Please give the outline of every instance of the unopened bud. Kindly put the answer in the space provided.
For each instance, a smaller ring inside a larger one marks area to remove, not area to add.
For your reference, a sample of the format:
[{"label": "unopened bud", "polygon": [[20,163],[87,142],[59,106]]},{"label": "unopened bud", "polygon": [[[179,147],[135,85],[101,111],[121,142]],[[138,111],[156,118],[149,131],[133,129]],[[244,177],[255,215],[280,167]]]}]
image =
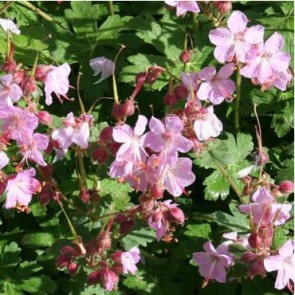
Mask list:
[{"label": "unopened bud", "polygon": [[112,240],[109,232],[102,232],[99,236],[97,240],[97,245],[98,249],[103,252],[106,250],[110,249],[112,244]]},{"label": "unopened bud", "polygon": [[164,193],[164,189],[158,185],[157,184],[153,184],[155,185],[152,185],[150,192],[151,190],[151,194],[154,198],[159,199],[163,197]]},{"label": "unopened bud", "polygon": [[171,106],[176,104],[177,103],[177,99],[174,93],[170,92],[168,92],[165,96],[163,102],[164,100],[164,104],[168,106]]},{"label": "unopened bud", "polygon": [[17,69],[17,65],[15,61],[16,60],[5,60],[3,66],[2,65],[2,70],[8,73],[11,73],[16,71]]},{"label": "unopened bud", "polygon": [[139,84],[143,84],[145,82],[146,78],[146,73],[142,72],[140,74],[139,72],[136,76],[135,82],[137,86],[138,83]]},{"label": "unopened bud", "polygon": [[78,271],[79,265],[75,262],[71,262],[67,267],[69,274],[72,276],[76,275],[77,271]]},{"label": "unopened bud", "polygon": [[151,66],[148,70],[146,77],[146,81],[144,81],[148,84],[153,84],[157,79],[165,70],[165,69],[159,66]]},{"label": "unopened bud", "polygon": [[133,115],[135,111],[134,100],[130,99],[128,100],[127,100],[123,103],[122,108],[122,113],[124,118],[127,117],[131,116]]},{"label": "unopened bud", "polygon": [[178,223],[183,224],[185,219],[185,218],[184,214],[182,210],[176,207],[175,208],[171,208],[169,212],[171,217],[172,217],[173,221]]},{"label": "unopened bud", "polygon": [[93,160],[98,162],[99,164],[103,164],[107,161],[108,155],[106,148],[102,147],[97,147],[92,153],[92,158]]},{"label": "unopened bud", "polygon": [[91,273],[90,273],[87,278],[87,283],[90,284],[95,284],[99,283],[99,282],[101,278],[101,272],[99,271],[95,271]]},{"label": "unopened bud", "polygon": [[117,120],[118,121],[123,118],[124,118],[124,117],[122,113],[122,105],[118,103],[114,103],[113,106],[112,110],[112,114],[113,118]]},{"label": "unopened bud", "polygon": [[81,189],[80,192],[80,199],[81,199],[83,203],[88,203],[90,199],[90,195],[89,190],[84,188],[85,189]]},{"label": "unopened bud", "polygon": [[176,97],[178,100],[185,99],[188,97],[188,91],[186,87],[182,84],[178,85],[174,88],[174,93]]},{"label": "unopened bud", "polygon": [[231,1],[215,1],[213,2],[215,7],[220,13],[224,13],[232,10],[232,5]]},{"label": "unopened bud", "polygon": [[182,52],[179,57],[179,59],[182,63],[186,64],[187,63],[191,60],[191,53],[189,51],[186,50],[182,51]]},{"label": "unopened bud", "polygon": [[23,92],[26,94],[24,95],[28,95],[32,93],[36,90],[36,81],[33,77],[27,76],[26,76],[23,82],[22,86]]},{"label": "unopened bud", "polygon": [[37,114],[38,117],[40,122],[46,125],[50,125],[52,122],[52,116],[46,111],[39,111]]},{"label": "unopened bud", "polygon": [[280,182],[279,186],[279,190],[284,194],[290,194],[294,192],[294,182],[290,181],[286,180],[288,181],[284,181]]},{"label": "unopened bud", "polygon": [[103,141],[109,141],[113,139],[112,135],[113,129],[113,127],[109,126],[108,126],[104,128],[101,132],[99,136],[99,139]]}]

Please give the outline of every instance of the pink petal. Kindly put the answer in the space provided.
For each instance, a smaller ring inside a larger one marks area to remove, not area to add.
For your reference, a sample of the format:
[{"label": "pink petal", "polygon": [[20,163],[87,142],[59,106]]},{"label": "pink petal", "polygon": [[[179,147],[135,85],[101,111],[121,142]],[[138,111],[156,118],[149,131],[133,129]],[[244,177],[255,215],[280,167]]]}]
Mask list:
[{"label": "pink petal", "polygon": [[273,55],[270,60],[270,66],[275,70],[281,72],[285,71],[288,69],[291,58],[289,54],[285,52],[278,52],[274,54]]},{"label": "pink petal", "polygon": [[217,78],[219,79],[223,78],[221,79],[226,79],[230,77],[234,72],[235,71],[235,67],[234,63],[229,63],[225,65],[219,70],[219,71],[217,75]]},{"label": "pink petal", "polygon": [[149,127],[152,132],[158,134],[164,133],[165,132],[165,128],[163,122],[158,119],[152,116],[149,122]]},{"label": "pink petal", "polygon": [[209,93],[211,93],[213,89],[212,84],[213,83],[207,82],[203,82],[200,86],[200,87],[197,93],[197,97],[201,100],[207,100],[209,97],[210,96]]},{"label": "pink petal", "polygon": [[178,116],[166,116],[165,119],[165,125],[166,129],[168,132],[172,132],[174,134],[180,134],[183,129],[183,124],[181,120]]},{"label": "pink petal", "polygon": [[265,51],[271,53],[275,53],[279,51],[283,48],[284,44],[284,39],[282,35],[276,32],[268,38],[265,43],[264,47]]},{"label": "pink petal", "polygon": [[198,74],[199,79],[200,79],[207,82],[212,80],[215,76],[216,75],[216,71],[215,67],[206,67],[202,69]]},{"label": "pink petal", "polygon": [[208,253],[212,254],[217,255],[216,249],[215,248],[211,241],[207,241],[203,246],[203,249]]},{"label": "pink petal", "polygon": [[137,122],[134,129],[134,134],[138,136],[142,135],[144,132],[146,128],[146,126],[148,121],[146,117],[142,115],[139,115],[138,118]]},{"label": "pink petal", "polygon": [[214,51],[214,56],[219,62],[223,63],[227,61],[231,61],[234,57],[235,53],[235,46],[232,44],[228,45],[220,46],[217,46]]},{"label": "pink petal", "polygon": [[226,28],[218,28],[210,31],[209,36],[210,42],[217,46],[226,46],[226,45],[232,39],[232,35],[230,31]]},{"label": "pink petal", "polygon": [[227,22],[229,28],[231,32],[235,34],[239,33],[243,33],[245,30],[249,20],[248,19],[244,13],[240,11],[234,11],[229,18]]},{"label": "pink petal", "polygon": [[245,41],[248,43],[254,44],[258,44],[263,42],[264,30],[266,29],[262,26],[260,25],[256,25],[246,29],[246,31],[244,35]]},{"label": "pink petal", "polygon": [[113,128],[113,138],[116,142],[123,143],[127,142],[132,138],[134,134],[132,129],[129,125],[125,124],[121,126],[117,126]]}]

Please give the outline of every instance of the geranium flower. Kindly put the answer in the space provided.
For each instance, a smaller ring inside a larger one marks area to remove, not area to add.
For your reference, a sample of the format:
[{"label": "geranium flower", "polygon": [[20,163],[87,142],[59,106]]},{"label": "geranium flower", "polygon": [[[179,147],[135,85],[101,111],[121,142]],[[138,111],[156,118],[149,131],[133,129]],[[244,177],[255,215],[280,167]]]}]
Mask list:
[{"label": "geranium flower", "polygon": [[30,168],[19,172],[15,175],[10,175],[8,178],[6,190],[5,189],[6,195],[5,208],[9,209],[10,208],[14,208],[18,206],[27,206],[30,202],[32,198],[32,194],[38,192],[41,188],[40,182],[33,177],[37,174],[34,168]]},{"label": "geranium flower", "polygon": [[100,79],[93,84],[97,84],[101,82],[109,77],[113,74],[115,65],[114,65],[113,61],[108,59],[104,57],[98,57],[90,60],[90,65],[94,72],[94,76],[96,76],[100,74]]},{"label": "geranium flower", "polygon": [[224,101],[225,98],[230,98],[234,92],[236,88],[235,83],[228,78],[233,74],[235,67],[233,63],[230,63],[225,65],[220,69],[219,73],[216,73],[216,69],[213,67],[206,67],[198,73],[198,77],[203,81],[201,84],[199,89],[197,93],[197,97],[201,100],[207,100],[207,99],[215,105],[219,104]]},{"label": "geranium flower", "polygon": [[52,93],[54,92],[60,101],[61,101],[60,95],[61,96],[66,97],[66,95],[69,89],[69,82],[68,78],[71,70],[69,64],[65,63],[59,67],[51,66],[49,72],[48,70],[44,79],[45,89],[44,87],[46,97],[46,101],[45,101],[47,105],[51,105],[52,103]]},{"label": "geranium flower", "polygon": [[213,106],[208,106],[210,107],[200,109],[198,116],[194,123],[194,130],[196,134],[199,141],[202,141],[207,140],[211,137],[218,137],[221,132],[223,128],[223,124],[222,123],[217,117],[214,113],[214,111]]},{"label": "geranium flower", "polygon": [[23,93],[22,89],[13,81],[13,77],[11,74],[7,74],[0,77],[0,105],[7,106],[12,106],[14,101],[15,102],[16,102],[22,97]]},{"label": "geranium flower", "polygon": [[255,45],[263,42],[264,27],[260,25],[253,26],[249,28],[246,28],[248,20],[245,14],[240,11],[234,11],[229,18],[227,22],[228,28],[218,28],[210,31],[209,36],[210,42],[217,46],[214,51],[214,56],[218,61],[222,63],[227,62],[231,62],[235,58],[240,62],[245,63],[251,55]]},{"label": "geranium flower", "polygon": [[138,248],[136,247],[134,247],[129,250],[129,251],[121,253],[121,261],[123,268],[123,273],[126,274],[130,273],[134,275],[137,270],[136,264],[140,261],[140,252]]},{"label": "geranium flower", "polygon": [[263,224],[267,224],[274,221],[274,225],[279,225],[284,223],[290,216],[289,212],[293,209],[291,204],[280,204],[276,203],[273,197],[269,191],[265,188],[260,188],[253,194],[252,199],[253,203],[240,205],[239,208],[242,212],[248,214],[252,214],[253,220],[254,223],[258,224],[262,222]]},{"label": "geranium flower", "polygon": [[9,159],[5,152],[1,151],[0,152],[0,170],[4,168],[9,162]]},{"label": "geranium flower", "polygon": [[192,148],[192,144],[190,140],[186,138],[181,135],[181,131],[183,130],[183,124],[181,120],[178,116],[165,116],[165,124],[157,118],[153,117],[151,118],[149,123],[149,127],[151,131],[146,134],[144,145],[152,149],[153,151],[158,152],[162,151],[166,155],[174,153],[178,151],[183,153],[187,152]]},{"label": "geranium flower", "polygon": [[226,268],[233,264],[234,261],[227,251],[227,247],[223,244],[219,245],[216,250],[211,241],[207,241],[203,247],[206,252],[197,252],[193,253],[193,259],[199,266],[199,271],[201,275],[206,279],[202,286],[206,286],[209,280],[215,280],[223,284],[226,280]]},{"label": "geranium flower", "polygon": [[4,19],[0,18],[0,25],[6,33],[12,33],[18,35],[21,33],[17,26],[12,20],[8,19]]},{"label": "geranium flower", "polygon": [[282,35],[276,32],[268,38],[265,43],[260,45],[258,51],[254,56],[254,58],[249,61],[246,66],[241,69],[241,75],[248,78],[257,79],[260,84],[268,83],[272,79],[274,75],[279,72],[283,73],[287,71],[291,58],[289,54],[285,52],[281,51],[284,45],[284,39]]},{"label": "geranium flower", "polygon": [[294,252],[294,240],[288,240],[279,250],[277,255],[268,256],[264,260],[264,266],[266,271],[270,272],[274,271],[278,271],[275,286],[276,289],[284,289],[288,285],[290,281],[294,281],[294,259],[295,261]]},{"label": "geranium flower", "polygon": [[179,16],[185,15],[188,11],[195,13],[201,12],[196,1],[178,1],[168,0],[164,2],[166,3],[166,4],[173,7],[176,7],[176,15]]}]

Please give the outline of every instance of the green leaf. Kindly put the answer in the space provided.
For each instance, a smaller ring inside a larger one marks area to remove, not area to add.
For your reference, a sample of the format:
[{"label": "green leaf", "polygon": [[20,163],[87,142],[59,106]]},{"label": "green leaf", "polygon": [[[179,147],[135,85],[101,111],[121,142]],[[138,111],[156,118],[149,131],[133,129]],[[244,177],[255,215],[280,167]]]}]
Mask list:
[{"label": "green leaf", "polygon": [[44,294],[45,289],[46,290],[46,294],[50,294],[55,292],[57,288],[56,284],[52,279],[47,276],[43,275],[39,276],[35,276],[21,281],[21,283],[17,285],[19,289],[20,289],[31,294]]},{"label": "green leaf", "polygon": [[274,236],[272,244],[272,249],[277,250],[286,242],[287,242],[288,238],[289,230],[281,227],[276,227],[274,231]]},{"label": "green leaf", "polygon": [[205,181],[202,183],[206,186],[205,191],[205,199],[210,201],[211,200],[216,201],[219,197],[223,200],[229,195],[230,187],[227,181],[226,180],[218,170],[215,170],[210,176],[206,177]]},{"label": "green leaf", "polygon": [[186,226],[186,231],[185,229],[184,235],[191,237],[197,237],[207,239],[211,239],[212,237],[211,228],[210,224],[206,223],[202,224],[190,224]]},{"label": "green leaf", "polygon": [[151,293],[154,287],[154,283],[150,283],[146,282],[144,276],[143,277],[144,272],[142,271],[138,271],[135,276],[128,275],[126,279],[124,279],[123,284],[125,286],[134,292],[135,291],[144,291],[144,293]]},{"label": "green leaf", "polygon": [[287,180],[293,180],[294,178],[294,159],[286,159],[282,164],[284,168],[280,170],[277,176],[276,177],[276,182],[279,183],[280,181]]},{"label": "green leaf", "polygon": [[20,261],[20,257],[19,257],[21,250],[15,242],[11,242],[11,243],[0,248],[0,254],[1,252],[0,259],[0,268],[1,272],[0,272],[0,276],[2,276],[1,274],[5,274],[5,278],[7,276],[11,276],[12,273],[15,268]]},{"label": "green leaf", "polygon": [[155,233],[152,229],[148,228],[140,228],[142,229],[132,231],[132,232],[123,238],[122,241],[123,244],[125,249],[128,250],[135,246],[141,246],[146,247],[148,243],[150,243],[154,241],[155,239]]},{"label": "green leaf", "polygon": [[49,233],[31,233],[25,235],[22,240],[22,244],[30,248],[34,248],[47,247],[51,246],[55,241],[56,240],[53,234]]}]

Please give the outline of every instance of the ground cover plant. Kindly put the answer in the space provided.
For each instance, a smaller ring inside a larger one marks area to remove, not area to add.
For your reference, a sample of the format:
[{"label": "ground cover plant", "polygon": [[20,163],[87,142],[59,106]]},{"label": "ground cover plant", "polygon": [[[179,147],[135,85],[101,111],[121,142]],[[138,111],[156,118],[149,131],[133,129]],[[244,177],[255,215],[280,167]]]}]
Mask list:
[{"label": "ground cover plant", "polygon": [[0,80],[0,294],[207,294],[292,294],[294,285],[293,158],[293,122],[294,2],[278,1],[257,2],[251,1],[148,1],[89,2],[85,1],[1,1],[0,6],[0,50],[2,58]]}]

